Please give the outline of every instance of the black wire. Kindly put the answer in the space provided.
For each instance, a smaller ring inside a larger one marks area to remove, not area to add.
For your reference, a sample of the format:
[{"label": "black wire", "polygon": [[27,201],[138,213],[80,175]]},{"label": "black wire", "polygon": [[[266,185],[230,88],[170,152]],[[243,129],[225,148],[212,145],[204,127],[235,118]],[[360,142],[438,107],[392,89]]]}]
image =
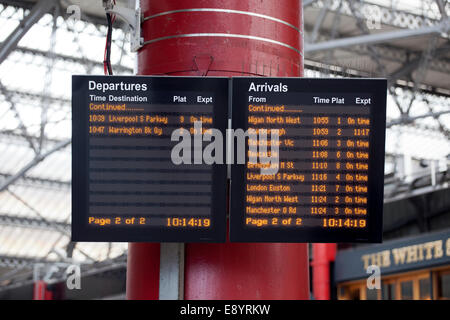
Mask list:
[{"label": "black wire", "polygon": [[106,59],[105,61],[107,68],[109,76],[113,74],[112,70],[111,61],[111,52],[112,32],[112,19],[111,14],[107,13],[107,18],[108,26],[107,33],[107,37],[106,42],[107,40],[106,49]]}]

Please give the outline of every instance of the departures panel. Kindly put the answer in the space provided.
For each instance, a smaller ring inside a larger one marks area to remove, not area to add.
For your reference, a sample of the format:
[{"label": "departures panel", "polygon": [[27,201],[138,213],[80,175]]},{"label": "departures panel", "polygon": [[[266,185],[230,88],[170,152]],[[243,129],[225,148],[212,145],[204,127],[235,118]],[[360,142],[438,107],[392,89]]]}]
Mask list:
[{"label": "departures panel", "polygon": [[[382,228],[384,159],[386,104],[386,81],[381,79],[311,79],[289,78],[232,78],[232,129],[242,128],[247,133],[254,132],[257,136],[246,136],[246,163],[232,165],[231,185],[230,238],[232,242],[382,242]],[[264,132],[268,135],[265,141],[260,133]],[[278,140],[270,140],[278,133]],[[251,160],[249,156],[257,156],[257,160]],[[234,149],[236,155],[240,150]],[[266,159],[261,161],[263,155]]]},{"label": "departures panel", "polygon": [[[174,163],[171,150],[182,140],[172,141],[171,136],[175,129],[184,129],[183,143],[194,136],[196,130],[203,131],[213,128],[225,133],[228,116],[228,78],[196,78],[129,76],[72,76],[73,144],[72,241],[127,241],[158,242],[165,241],[188,242],[225,242],[226,226],[226,166],[202,163]],[[192,156],[203,149],[205,142],[200,141],[199,145],[191,144]],[[197,130],[193,124],[201,120],[202,127]]]}]

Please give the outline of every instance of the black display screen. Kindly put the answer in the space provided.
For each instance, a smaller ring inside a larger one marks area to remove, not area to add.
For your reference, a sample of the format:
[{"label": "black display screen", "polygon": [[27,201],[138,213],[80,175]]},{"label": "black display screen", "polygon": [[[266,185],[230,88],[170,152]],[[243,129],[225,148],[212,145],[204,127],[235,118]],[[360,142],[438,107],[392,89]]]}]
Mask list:
[{"label": "black display screen", "polygon": [[[384,160],[386,112],[386,79],[322,79],[278,78],[232,78],[232,129],[253,130],[256,136],[246,136],[246,163],[232,165],[231,182],[230,240],[234,242],[382,242],[382,227]],[[258,160],[261,156],[268,158],[264,163]],[[278,134],[278,140],[270,140],[274,134]],[[264,132],[268,135],[266,140],[259,134]],[[253,155],[257,160],[249,160]],[[262,169],[272,169],[263,173]]]},{"label": "black display screen", "polygon": [[[165,241],[188,242],[225,242],[226,226],[227,167],[221,164],[191,163],[174,163],[172,155],[175,146],[186,137],[171,141],[174,130],[180,129],[192,139],[197,131],[204,132],[213,127],[225,134],[228,118],[228,78],[195,78],[136,76],[72,76],[73,147],[72,152],[72,241],[128,241],[156,242]],[[191,146],[192,155],[203,149],[207,141],[200,141],[199,145],[193,142]],[[195,128],[195,121],[201,121],[201,129]],[[189,156],[180,152],[180,156]]]}]

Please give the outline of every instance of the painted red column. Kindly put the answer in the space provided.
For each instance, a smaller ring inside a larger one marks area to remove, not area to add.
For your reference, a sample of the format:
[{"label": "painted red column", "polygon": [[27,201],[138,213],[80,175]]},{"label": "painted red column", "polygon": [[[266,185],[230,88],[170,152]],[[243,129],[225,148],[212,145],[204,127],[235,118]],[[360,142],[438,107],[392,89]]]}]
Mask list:
[{"label": "painted red column", "polygon": [[160,245],[153,243],[130,243],[128,249],[127,272],[127,278],[126,295],[128,300],[157,300],[159,297],[159,281]]},{"label": "painted red column", "polygon": [[312,269],[313,285],[313,295],[316,300],[330,300],[330,290],[331,286],[330,279],[330,262],[335,260],[336,252],[336,243],[313,243],[312,248],[313,254]]},{"label": "painted red column", "polygon": [[[303,75],[302,4],[297,0],[247,0],[193,0],[189,1],[169,0],[141,0],[141,6],[145,19],[142,26],[145,45],[138,54],[138,74],[154,75],[251,76],[287,76],[298,77]],[[306,244],[226,244],[187,244],[185,255],[185,299],[309,299],[308,256]],[[152,259],[157,266],[154,245],[148,245],[152,253],[148,254],[143,244],[130,244],[127,285],[128,298],[146,298],[155,296],[136,289],[138,282],[134,273],[139,272],[139,278],[152,292],[157,283],[154,267],[145,273],[134,264],[141,263],[151,267],[146,259]]]},{"label": "painted red column", "polygon": [[224,244],[191,244],[186,247],[185,299],[287,299],[309,299],[309,287],[307,253],[307,248],[305,244],[233,244],[228,243]]}]

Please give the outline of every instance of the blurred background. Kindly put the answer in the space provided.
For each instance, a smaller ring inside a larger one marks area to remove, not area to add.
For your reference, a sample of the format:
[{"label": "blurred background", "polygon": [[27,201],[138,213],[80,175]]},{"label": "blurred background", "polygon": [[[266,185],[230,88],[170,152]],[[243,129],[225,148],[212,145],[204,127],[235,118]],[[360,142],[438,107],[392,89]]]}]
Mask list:
[{"label": "blurred background", "polygon": [[[450,299],[450,138],[450,56],[449,25],[450,5],[447,0],[304,0],[304,55],[305,77],[380,77],[388,79],[388,89],[385,176],[384,244],[353,247],[347,244],[325,247],[311,246],[310,259],[323,259],[329,266],[328,299]],[[74,243],[70,241],[71,189],[71,74],[103,75],[103,57],[106,33],[106,20],[101,1],[15,0],[0,0],[0,299],[62,298],[67,299],[124,299],[125,293],[127,243]],[[130,52],[128,27],[118,19],[113,26],[112,63],[115,74],[127,75],[134,74],[135,54]],[[382,289],[367,290],[365,269],[351,269],[366,261],[382,264]],[[83,286],[81,290],[71,290],[66,287],[67,267],[80,266]],[[407,247],[403,264],[395,254]],[[117,1],[118,5],[134,7],[134,1]],[[389,266],[382,256],[388,250],[391,255]],[[415,249],[416,260],[407,257]],[[439,240],[443,253],[439,257]]]}]

